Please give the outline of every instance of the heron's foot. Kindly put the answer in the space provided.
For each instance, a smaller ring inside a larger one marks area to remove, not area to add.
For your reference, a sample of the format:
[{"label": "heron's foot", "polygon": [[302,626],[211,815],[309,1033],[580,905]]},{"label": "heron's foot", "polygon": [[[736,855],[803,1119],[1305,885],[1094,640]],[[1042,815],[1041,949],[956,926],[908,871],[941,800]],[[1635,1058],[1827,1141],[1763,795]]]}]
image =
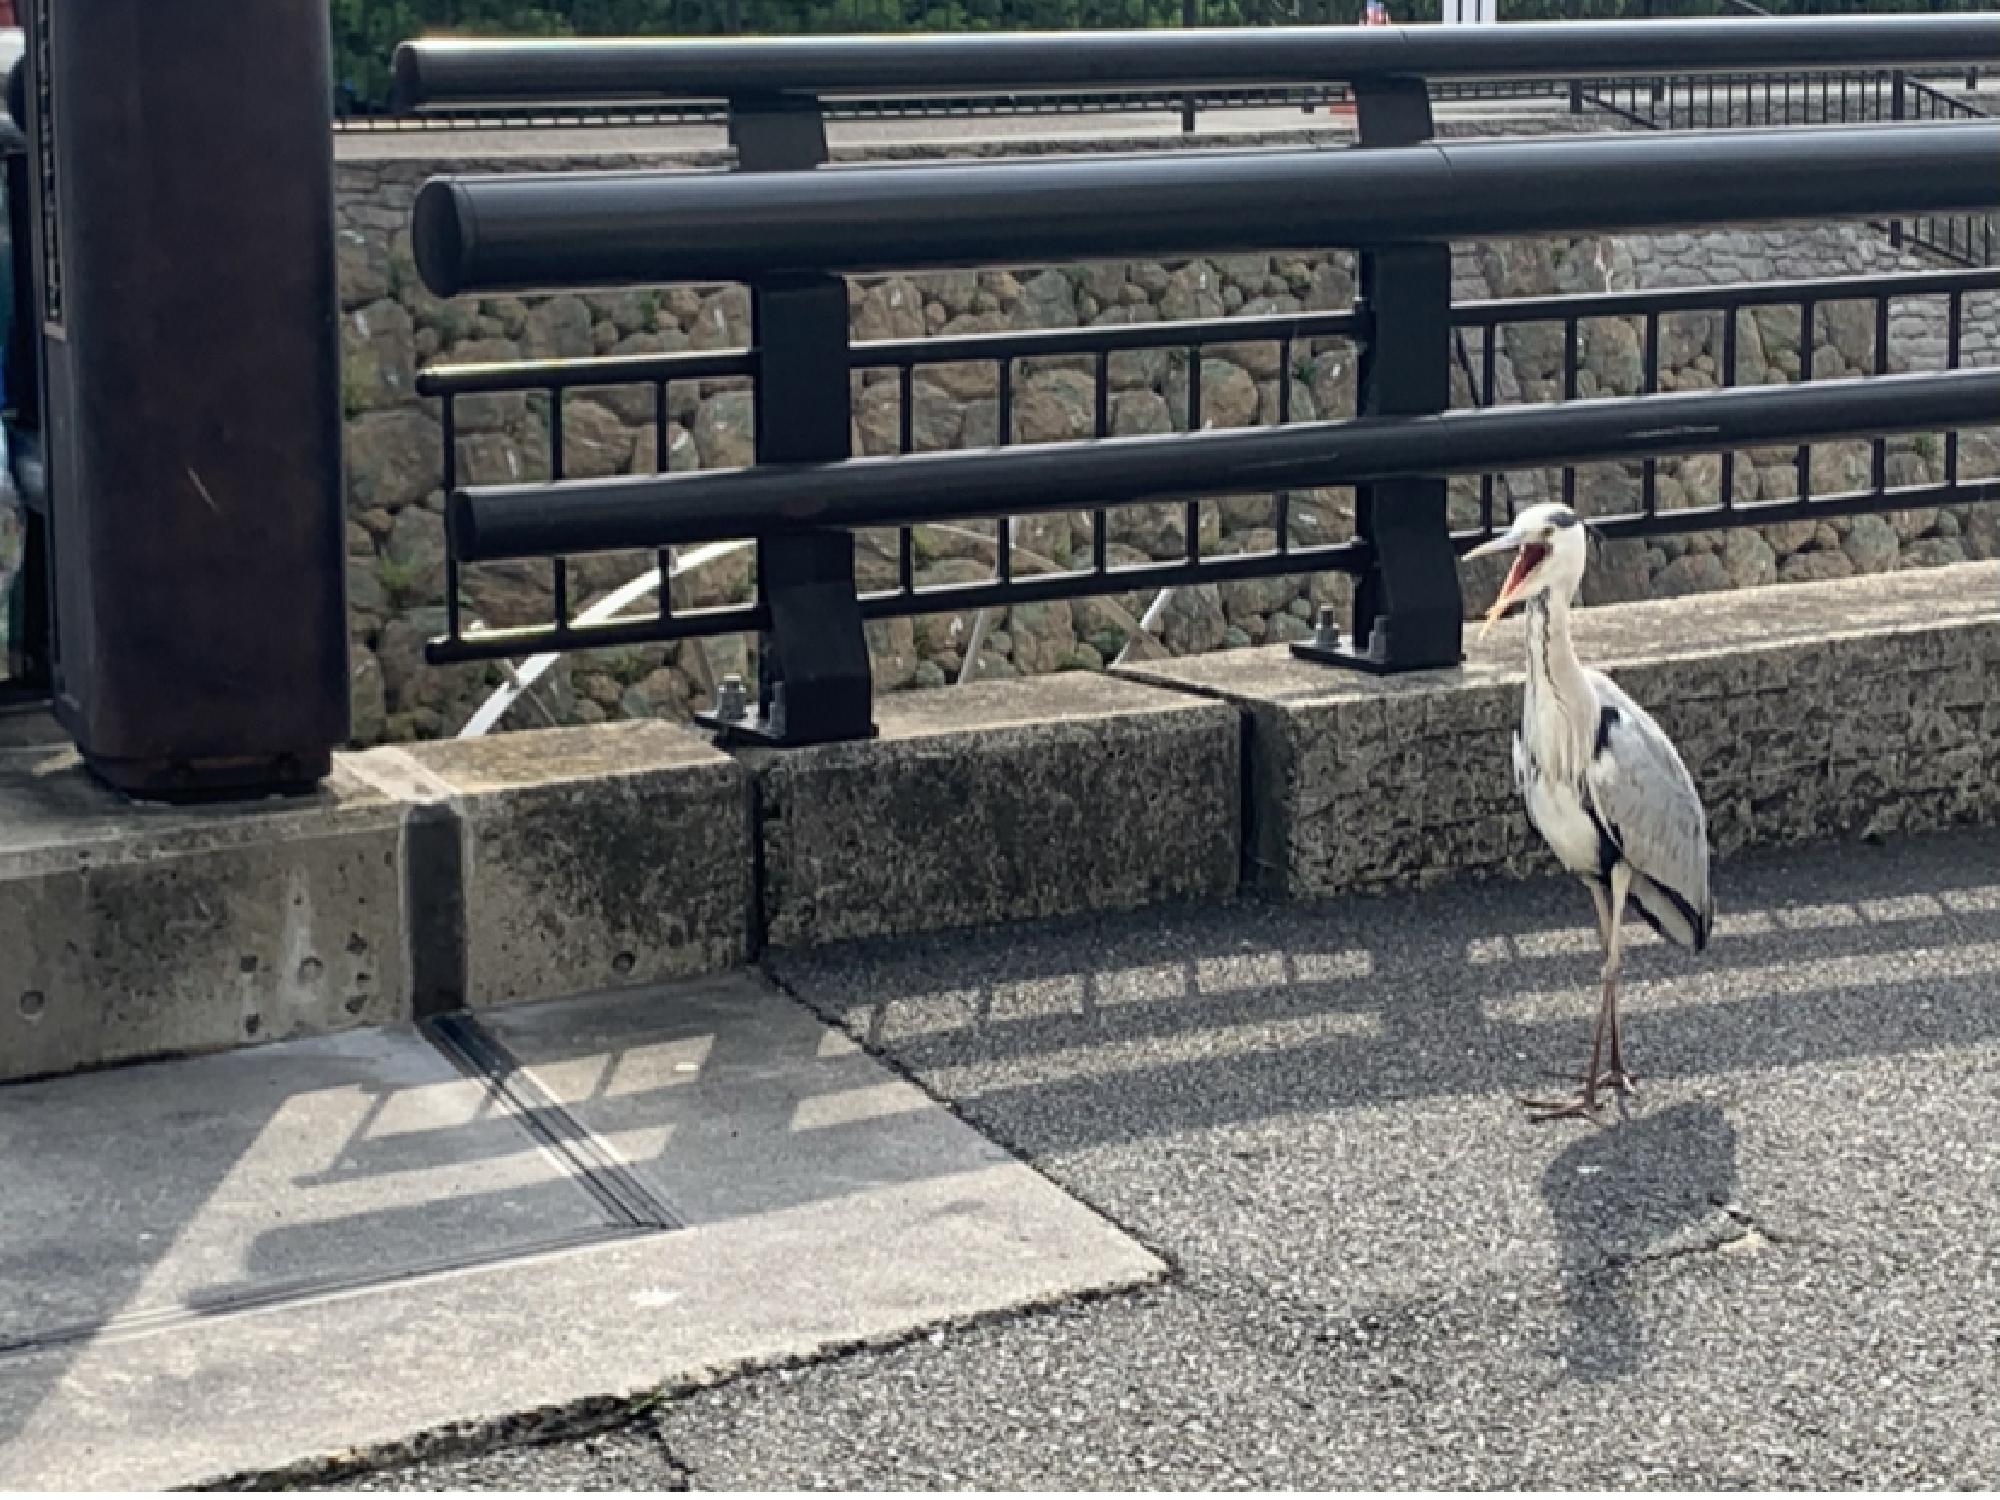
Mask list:
[{"label": "heron's foot", "polygon": [[1530,1123],[1542,1123],[1559,1119],[1576,1118],[1595,1119],[1603,1101],[1599,1098],[1595,1089],[1587,1087],[1578,1094],[1567,1098],[1542,1098],[1523,1096],[1519,1102],[1528,1110]]},{"label": "heron's foot", "polygon": [[[1624,1070],[1615,1068],[1606,1070],[1597,1076],[1596,1087],[1600,1090],[1608,1090],[1625,1095],[1635,1095],[1639,1092],[1636,1078]],[[1585,1075],[1579,1073],[1551,1072],[1550,1076],[1581,1084],[1587,1081]]]}]

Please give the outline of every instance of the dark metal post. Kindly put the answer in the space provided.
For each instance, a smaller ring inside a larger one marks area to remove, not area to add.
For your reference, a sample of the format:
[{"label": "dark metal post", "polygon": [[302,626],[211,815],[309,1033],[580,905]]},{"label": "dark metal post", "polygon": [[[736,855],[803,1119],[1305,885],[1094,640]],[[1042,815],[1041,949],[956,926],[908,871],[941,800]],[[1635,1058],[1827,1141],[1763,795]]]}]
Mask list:
[{"label": "dark metal post", "polygon": [[[838,528],[814,528],[763,538],[758,545],[758,588],[771,614],[771,627],[760,639],[758,712],[744,719],[696,716],[729,740],[792,746],[873,737],[871,665],[856,590],[853,535]],[[755,447],[758,464],[831,463],[851,457],[849,378],[849,316],[845,282],[833,274],[762,277],[752,282],[752,339],[759,361],[755,402]],[[741,171],[808,171],[828,160],[823,113],[816,98],[787,97],[731,102],[730,128]]]},{"label": "dark metal post", "polygon": [[56,634],[53,670],[56,713],[94,771],[117,788],[167,800],[307,789],[329,771],[332,750],[350,735],[327,9],[324,0],[212,0],[191,8],[141,0],[32,0],[28,7],[27,131],[34,167],[38,327],[43,336],[46,450],[51,487]]},{"label": "dark metal post", "polygon": [[[1907,106],[1905,71],[1899,68],[1891,71],[1891,120],[1898,121],[1905,119]],[[1892,247],[1902,248],[1905,238],[1905,225],[1901,219],[1891,219],[1888,225],[1888,234]]]},{"label": "dark metal post", "polygon": [[[10,237],[11,287],[10,325],[4,351],[7,410],[0,417],[5,422],[10,476],[23,504],[24,533],[21,569],[9,599],[0,599],[8,614],[8,653],[0,689],[0,703],[46,700],[51,686],[51,634],[47,500],[41,460],[41,343],[35,280],[34,233],[31,219],[32,165],[24,139],[12,143],[5,159],[6,210]],[[11,72],[8,89],[10,114],[17,128],[26,119],[24,58]]]},{"label": "dark metal post", "polygon": [[[1457,556],[1450,539],[1444,480],[1433,475],[1370,483],[1357,488],[1356,534],[1371,547],[1370,568],[1356,581],[1351,640],[1339,647],[1300,641],[1292,649],[1299,657],[1382,673],[1455,665],[1462,659],[1462,607]],[[1359,403],[1361,416],[1419,416],[1445,411],[1449,404],[1451,317],[1450,246],[1443,244],[1408,244],[1366,252],[1361,256],[1360,297],[1370,325],[1360,365]],[[1427,83],[1419,78],[1401,78],[1357,87],[1359,143],[1364,148],[1413,145],[1429,138],[1433,128]]]},{"label": "dark metal post", "polygon": [[[1181,108],[1181,122],[1183,134],[1193,134],[1196,128],[1197,116],[1195,95],[1190,94],[1183,96]],[[1200,0],[1182,0],[1181,26],[1185,31],[1199,28],[1201,20]]]}]

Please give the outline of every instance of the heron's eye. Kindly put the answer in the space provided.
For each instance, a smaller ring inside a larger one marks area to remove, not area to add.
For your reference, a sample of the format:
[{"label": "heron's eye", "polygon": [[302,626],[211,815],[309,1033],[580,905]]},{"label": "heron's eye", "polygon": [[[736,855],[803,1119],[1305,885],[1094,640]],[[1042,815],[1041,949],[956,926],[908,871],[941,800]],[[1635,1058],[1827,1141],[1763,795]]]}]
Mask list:
[{"label": "heron's eye", "polygon": [[1577,516],[1572,512],[1564,512],[1557,515],[1554,519],[1554,526],[1565,529],[1575,526],[1577,522]]}]

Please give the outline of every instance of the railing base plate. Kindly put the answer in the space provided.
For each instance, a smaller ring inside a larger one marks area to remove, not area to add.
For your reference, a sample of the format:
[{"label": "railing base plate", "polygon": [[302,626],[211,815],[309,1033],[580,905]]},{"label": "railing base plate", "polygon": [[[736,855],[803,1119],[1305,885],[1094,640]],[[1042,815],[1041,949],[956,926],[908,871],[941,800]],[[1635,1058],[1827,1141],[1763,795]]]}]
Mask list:
[{"label": "railing base plate", "polygon": [[715,734],[716,748],[727,748],[734,745],[757,746],[772,748],[798,748],[812,744],[839,743],[873,740],[879,736],[879,727],[871,723],[861,733],[828,737],[799,737],[788,728],[774,728],[766,717],[760,714],[738,719],[721,719],[712,712],[696,712],[692,717],[696,725]]},{"label": "railing base plate", "polygon": [[1297,659],[1325,665],[1357,670],[1374,675],[1398,675],[1414,671],[1434,670],[1455,663],[1420,663],[1408,664],[1387,660],[1356,650],[1348,643],[1332,646],[1317,645],[1309,641],[1296,641],[1290,645],[1291,654]]}]

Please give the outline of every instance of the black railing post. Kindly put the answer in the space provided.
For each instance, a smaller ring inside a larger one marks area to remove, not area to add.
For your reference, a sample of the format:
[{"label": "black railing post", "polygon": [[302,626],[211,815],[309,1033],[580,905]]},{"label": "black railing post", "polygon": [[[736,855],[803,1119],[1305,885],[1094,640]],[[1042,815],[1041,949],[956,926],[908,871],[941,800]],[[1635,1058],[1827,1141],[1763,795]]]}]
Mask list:
[{"label": "black railing post", "polygon": [[[856,590],[853,537],[845,529],[811,528],[764,537],[758,544],[758,590],[772,621],[760,639],[758,709],[752,716],[727,720],[712,712],[696,717],[727,740],[778,745],[805,745],[873,736],[871,667]],[[754,406],[755,453],[758,464],[833,463],[851,457],[849,315],[845,283],[838,275],[812,274],[760,277],[751,282],[752,340],[758,360]],[[730,130],[740,171],[809,171],[828,160],[823,112],[816,98],[795,96],[731,101]]]},{"label": "black railing post", "polygon": [[[1337,646],[1299,641],[1292,648],[1299,657],[1381,673],[1456,665],[1462,658],[1462,607],[1457,556],[1450,538],[1445,481],[1437,476],[1415,476],[1358,486],[1355,531],[1370,549],[1369,567],[1357,580],[1350,642]],[[1360,260],[1361,299],[1369,324],[1359,368],[1359,416],[1424,416],[1444,411],[1449,405],[1451,318],[1450,247],[1445,243],[1403,244],[1363,253]],[[1420,78],[1394,78],[1356,86],[1359,144],[1365,148],[1415,145],[1431,137],[1433,126],[1427,83]]]},{"label": "black railing post", "polygon": [[[36,309],[34,235],[31,213],[31,162],[24,137],[10,145],[5,157],[5,182],[12,276],[10,322],[4,353],[6,408],[4,415],[10,475],[22,503],[24,530],[20,572],[9,597],[0,598],[0,610],[7,611],[7,654],[0,680],[0,702],[45,700],[52,691],[52,660],[48,512],[41,443],[41,325]],[[9,108],[16,130],[26,118],[25,90],[26,59],[16,63],[8,84]]]},{"label": "black railing post", "polygon": [[[1907,107],[1905,70],[1899,68],[1891,70],[1891,120],[1900,121],[1905,120]],[[1903,248],[1906,233],[1904,222],[1899,219],[1891,219],[1887,227],[1891,247]]]},{"label": "black railing post", "polygon": [[[1196,97],[1191,94],[1183,96],[1181,107],[1181,124],[1183,134],[1192,134],[1196,130],[1197,118]],[[1194,30],[1200,26],[1201,18],[1200,0],[1182,0],[1181,26],[1186,30]]]}]

